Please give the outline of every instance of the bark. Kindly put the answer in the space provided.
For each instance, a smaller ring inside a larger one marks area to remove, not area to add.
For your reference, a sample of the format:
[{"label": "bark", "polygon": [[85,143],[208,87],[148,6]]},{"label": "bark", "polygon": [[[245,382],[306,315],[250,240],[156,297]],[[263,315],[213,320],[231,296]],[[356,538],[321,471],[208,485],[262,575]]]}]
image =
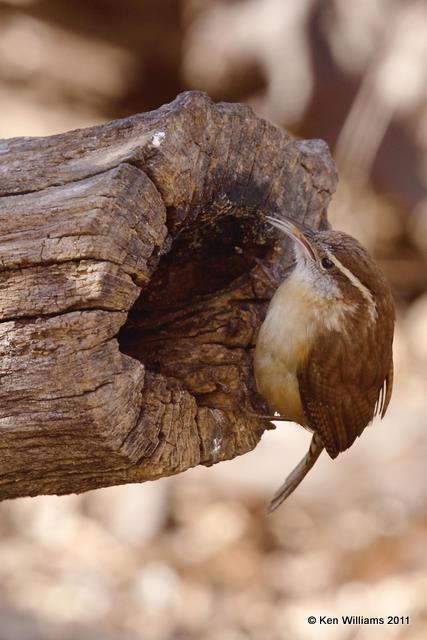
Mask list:
[{"label": "bark", "polygon": [[327,224],[325,211],[336,184],[335,168],[323,141],[298,141],[255,115],[247,106],[213,103],[204,93],[188,92],[155,111],[94,127],[45,138],[17,138],[0,142],[0,499],[29,495],[78,492],[114,484],[150,480],[176,473],[199,464],[209,465],[250,451],[257,443],[268,424],[249,414],[267,409],[253,387],[252,355],[257,333],[275,286],[285,275],[293,257],[289,245],[279,239],[264,221],[265,214],[288,215],[316,228]]}]

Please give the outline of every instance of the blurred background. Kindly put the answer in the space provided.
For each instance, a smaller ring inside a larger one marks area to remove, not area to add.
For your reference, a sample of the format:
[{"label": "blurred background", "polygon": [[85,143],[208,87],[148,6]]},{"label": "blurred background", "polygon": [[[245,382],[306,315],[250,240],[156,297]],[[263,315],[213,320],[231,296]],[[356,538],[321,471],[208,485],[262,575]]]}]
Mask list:
[{"label": "blurred background", "polygon": [[[279,424],[276,432],[267,432],[255,451],[239,459],[153,483],[100,490],[79,496],[24,499],[0,504],[0,640],[308,640],[423,639],[427,638],[427,3],[423,0],[120,0],[0,0],[0,136],[47,135],[156,108],[189,87],[206,90],[215,100],[248,102],[258,114],[302,137],[319,137],[328,141],[339,168],[340,184],[329,213],[333,225],[355,235],[378,257],[393,287],[398,313],[395,344],[396,389],[386,418],[365,431],[363,438],[333,462],[324,455],[295,495],[274,515],[265,517],[265,502],[308,447],[310,436],[294,424]],[[410,625],[309,626],[308,615],[410,616]]]}]

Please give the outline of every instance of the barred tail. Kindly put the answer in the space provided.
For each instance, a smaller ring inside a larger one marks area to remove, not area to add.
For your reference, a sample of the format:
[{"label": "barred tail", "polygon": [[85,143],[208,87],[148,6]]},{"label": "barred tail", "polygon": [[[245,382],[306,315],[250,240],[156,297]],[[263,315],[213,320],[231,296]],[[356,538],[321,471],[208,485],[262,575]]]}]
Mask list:
[{"label": "barred tail", "polygon": [[315,433],[312,438],[308,452],[286,479],[282,486],[277,490],[267,508],[269,514],[279,507],[285,499],[289,497],[301,482],[317,460],[324,448],[321,438]]}]

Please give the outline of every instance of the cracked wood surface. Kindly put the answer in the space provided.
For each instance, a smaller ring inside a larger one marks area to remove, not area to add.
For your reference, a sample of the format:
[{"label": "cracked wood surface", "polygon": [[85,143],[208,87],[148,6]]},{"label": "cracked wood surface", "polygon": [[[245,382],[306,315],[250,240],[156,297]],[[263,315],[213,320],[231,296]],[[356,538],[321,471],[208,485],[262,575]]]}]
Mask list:
[{"label": "cracked wood surface", "polygon": [[326,208],[335,187],[336,171],[323,141],[298,141],[260,118],[244,105],[214,103],[203,93],[189,91],[158,110],[95,127],[44,138],[20,138],[0,141],[0,499],[45,493],[79,492],[108,485],[149,480],[177,473],[199,464],[209,465],[244,453],[255,447],[268,423],[249,414],[267,409],[253,388],[252,355],[257,333],[276,283],[286,276],[293,254],[264,222],[265,214],[289,216],[315,227],[326,225]]}]

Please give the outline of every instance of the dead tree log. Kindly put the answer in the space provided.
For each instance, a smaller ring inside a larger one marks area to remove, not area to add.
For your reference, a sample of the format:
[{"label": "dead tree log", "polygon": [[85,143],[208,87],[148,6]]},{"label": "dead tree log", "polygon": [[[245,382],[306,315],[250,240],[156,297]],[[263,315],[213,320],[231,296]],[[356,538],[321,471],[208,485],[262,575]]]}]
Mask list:
[{"label": "dead tree log", "polygon": [[29,495],[78,492],[102,486],[155,479],[201,464],[208,465],[248,452],[257,444],[267,424],[248,415],[248,411],[266,410],[253,388],[252,355],[256,334],[273,291],[264,269],[277,284],[289,268],[291,254],[264,222],[265,213],[291,216],[315,227],[327,224],[325,210],[335,187],[336,171],[324,142],[296,140],[253,114],[247,106],[213,103],[205,94],[189,91],[156,111],[95,127],[45,138],[18,138],[0,142],[0,499]]}]

